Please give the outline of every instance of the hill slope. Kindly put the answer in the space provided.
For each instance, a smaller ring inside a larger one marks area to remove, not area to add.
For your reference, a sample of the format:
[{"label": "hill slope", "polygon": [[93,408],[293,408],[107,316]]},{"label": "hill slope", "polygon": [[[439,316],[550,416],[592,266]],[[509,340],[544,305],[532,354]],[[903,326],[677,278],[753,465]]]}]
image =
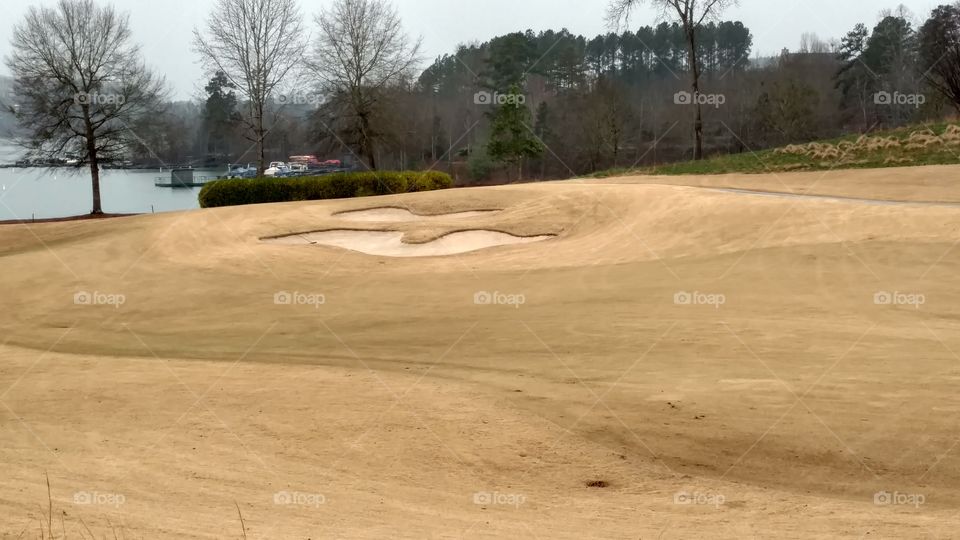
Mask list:
[{"label": "hill slope", "polygon": [[[211,538],[239,534],[236,502],[253,537],[697,537],[938,537],[960,526],[960,457],[954,453],[960,342],[959,209],[949,206],[770,196],[720,191],[699,185],[747,186],[748,177],[687,178],[689,186],[650,184],[648,177],[458,190],[371,199],[244,207],[86,222],[0,227],[0,251],[6,288],[0,300],[4,363],[0,368],[0,427],[6,435],[0,458],[7,466],[6,489],[0,491],[0,530],[16,533],[36,524],[47,494],[42,471],[50,473],[54,504],[101,533],[117,523],[134,536]],[[421,259],[375,257],[328,246],[267,244],[264,237],[329,229],[395,230],[417,243],[467,229],[491,229],[520,236],[557,235],[544,242]],[[905,191],[914,200],[960,200],[951,184],[960,167],[903,168],[885,182],[875,171],[785,174],[778,182],[797,191],[894,200]],[[371,223],[345,222],[341,211],[394,206],[425,215],[497,209],[499,213],[472,217]],[[75,504],[75,494],[123,495],[123,504]],[[522,304],[476,304],[480,292],[523,298]],[[874,504],[893,493],[923,497],[922,504]],[[323,303],[276,303],[279,292],[324,299]],[[94,293],[105,305],[74,304],[77,292]]]}]

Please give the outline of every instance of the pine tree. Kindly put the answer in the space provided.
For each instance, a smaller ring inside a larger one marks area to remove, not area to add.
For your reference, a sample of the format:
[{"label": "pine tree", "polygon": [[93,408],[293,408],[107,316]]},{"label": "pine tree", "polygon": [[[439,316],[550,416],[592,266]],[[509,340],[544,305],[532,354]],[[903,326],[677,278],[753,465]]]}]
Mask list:
[{"label": "pine tree", "polygon": [[523,159],[538,157],[544,152],[545,147],[532,131],[531,122],[531,113],[523,101],[520,86],[512,85],[508,95],[507,103],[499,106],[493,116],[492,123],[492,130],[488,147],[488,153],[491,158],[517,167],[519,181],[523,179]]}]

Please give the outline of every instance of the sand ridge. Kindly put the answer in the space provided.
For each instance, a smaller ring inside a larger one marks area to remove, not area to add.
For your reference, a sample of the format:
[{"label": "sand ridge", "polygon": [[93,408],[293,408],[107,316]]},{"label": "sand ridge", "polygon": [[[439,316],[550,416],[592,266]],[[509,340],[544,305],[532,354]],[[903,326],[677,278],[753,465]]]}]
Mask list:
[{"label": "sand ridge", "polygon": [[453,232],[424,243],[407,243],[403,241],[404,233],[391,231],[369,231],[342,229],[298,234],[284,237],[266,239],[265,242],[283,245],[320,245],[337,247],[372,255],[392,257],[430,257],[454,255],[495,247],[539,242],[553,238],[548,235],[521,237],[490,230],[472,230]]},{"label": "sand ridge", "polygon": [[435,220],[462,219],[485,216],[497,213],[501,210],[487,210],[455,212],[435,215],[422,215],[413,213],[408,208],[392,207],[380,207],[361,210],[353,210],[336,214],[334,217],[347,221],[370,222],[390,222],[394,223],[403,221],[414,222],[422,222]]}]

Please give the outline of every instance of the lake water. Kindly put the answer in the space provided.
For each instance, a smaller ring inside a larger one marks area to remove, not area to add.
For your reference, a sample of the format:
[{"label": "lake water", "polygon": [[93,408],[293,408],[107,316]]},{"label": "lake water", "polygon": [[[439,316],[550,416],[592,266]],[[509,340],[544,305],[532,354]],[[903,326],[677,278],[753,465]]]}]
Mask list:
[{"label": "lake water", "polygon": [[[0,220],[56,218],[90,213],[92,206],[92,193],[89,169],[78,170],[65,168],[48,169],[28,168],[0,168]],[[157,169],[148,171],[105,170],[101,172],[101,195],[103,210],[108,213],[142,213],[176,211],[200,208],[197,198],[200,188],[162,188],[154,186],[156,179],[162,177],[170,180],[170,171]],[[15,152],[11,147],[0,142],[0,163],[15,161]],[[196,177],[221,175],[225,170],[198,170],[194,173]]]},{"label": "lake water", "polygon": [[[89,171],[75,171],[71,169],[60,168],[56,169],[0,169],[0,220],[65,217],[89,213],[92,208],[92,190]],[[142,213],[176,211],[199,208],[198,195],[200,188],[161,188],[153,185],[158,177],[170,178],[170,172],[105,170],[101,172],[101,199],[103,211],[107,213]],[[224,172],[196,170],[194,176],[215,176]]]}]

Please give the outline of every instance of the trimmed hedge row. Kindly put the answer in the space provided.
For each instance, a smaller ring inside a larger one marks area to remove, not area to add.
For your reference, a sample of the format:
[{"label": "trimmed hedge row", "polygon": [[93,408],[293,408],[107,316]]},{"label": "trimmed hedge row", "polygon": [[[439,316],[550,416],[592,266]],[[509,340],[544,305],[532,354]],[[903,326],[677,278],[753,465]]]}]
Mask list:
[{"label": "trimmed hedge row", "polygon": [[322,176],[306,177],[242,179],[217,180],[206,184],[199,193],[199,201],[202,208],[299,201],[350,198],[447,189],[453,187],[453,180],[448,174],[435,171],[420,172],[412,171],[397,172],[372,171],[368,172],[337,173]]}]

